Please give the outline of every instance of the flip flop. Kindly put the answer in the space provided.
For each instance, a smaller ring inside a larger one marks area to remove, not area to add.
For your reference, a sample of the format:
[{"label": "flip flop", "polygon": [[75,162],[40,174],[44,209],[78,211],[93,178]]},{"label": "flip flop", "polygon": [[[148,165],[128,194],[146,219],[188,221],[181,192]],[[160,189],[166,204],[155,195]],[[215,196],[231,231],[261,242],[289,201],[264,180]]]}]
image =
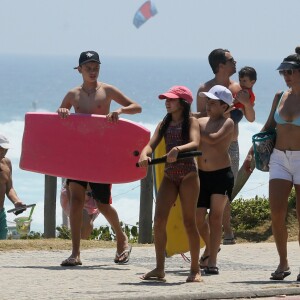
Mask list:
[{"label": "flip flop", "polygon": [[82,263],[80,259],[72,258],[74,257],[70,257],[68,258],[63,261],[62,260],[61,266],[73,266],[82,265]]},{"label": "flip flop", "polygon": [[142,276],[139,278],[144,281],[153,281],[162,282],[166,282],[166,279],[164,277],[152,276],[145,278]]},{"label": "flip flop", "polygon": [[[120,254],[119,255],[116,251],[116,258],[114,260],[115,263],[120,264],[125,264],[129,262],[130,256],[132,250],[132,246],[130,244],[127,249],[126,249]],[[125,257],[121,260],[118,258],[122,257],[123,256]]]},{"label": "flip flop", "polygon": [[[281,271],[277,270],[275,272],[271,273],[271,275],[270,279],[273,280],[285,280],[283,279],[291,274],[291,272],[289,268],[285,271]],[[298,280],[298,277],[297,278]]]},{"label": "flip flop", "polygon": [[223,241],[223,245],[232,245],[236,244],[235,238],[233,237],[231,238],[224,238]]}]

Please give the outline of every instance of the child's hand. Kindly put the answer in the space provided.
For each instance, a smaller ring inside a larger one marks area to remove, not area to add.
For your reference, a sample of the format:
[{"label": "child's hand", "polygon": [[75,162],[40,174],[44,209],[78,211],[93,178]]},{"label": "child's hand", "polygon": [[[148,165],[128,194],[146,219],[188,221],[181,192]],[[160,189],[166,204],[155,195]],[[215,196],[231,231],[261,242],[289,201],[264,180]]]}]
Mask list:
[{"label": "child's hand", "polygon": [[178,152],[179,154],[179,149],[177,147],[173,147],[169,152],[167,155],[167,162],[170,163],[175,162],[177,160]]},{"label": "child's hand", "polygon": [[149,157],[145,155],[146,156],[142,155],[141,155],[139,159],[138,163],[140,167],[147,167],[149,163],[150,161],[151,163],[151,157]]},{"label": "child's hand", "polygon": [[67,118],[70,114],[70,113],[69,109],[65,108],[59,108],[57,111],[58,115],[63,119]]},{"label": "child's hand", "polygon": [[234,106],[234,104],[232,104],[232,106],[231,104],[225,112],[224,112],[223,116],[226,118],[230,117],[230,112],[236,109]]},{"label": "child's hand", "polygon": [[240,90],[237,94],[235,98],[236,101],[244,105],[249,105],[250,103],[250,95],[248,91],[246,90]]}]

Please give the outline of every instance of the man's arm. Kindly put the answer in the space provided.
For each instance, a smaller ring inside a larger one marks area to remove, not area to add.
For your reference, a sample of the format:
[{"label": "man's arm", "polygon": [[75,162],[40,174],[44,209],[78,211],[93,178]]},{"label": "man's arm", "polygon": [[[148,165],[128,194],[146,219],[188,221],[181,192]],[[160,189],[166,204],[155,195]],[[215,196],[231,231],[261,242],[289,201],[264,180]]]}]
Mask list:
[{"label": "man's arm", "polygon": [[58,109],[57,108],[57,113],[59,114],[61,118],[65,118],[69,116],[70,114],[70,110],[72,106],[71,99],[75,98],[74,97],[74,92],[70,91],[66,94],[66,95],[62,101],[62,102]]},{"label": "man's arm", "polygon": [[205,85],[201,85],[197,92],[197,113],[193,114],[193,116],[197,118],[206,117],[207,115],[206,109],[207,99],[206,97],[200,97],[199,94],[201,92],[207,92],[207,87],[206,89]]},{"label": "man's arm", "polygon": [[15,207],[19,207],[24,205],[17,195],[17,194],[14,188],[13,189],[12,172],[12,167],[11,162],[10,160],[6,158],[7,162],[7,165],[9,169],[9,173],[8,180],[6,186],[6,194],[8,198],[15,206]]},{"label": "man's arm", "polygon": [[108,91],[109,98],[113,100],[122,106],[115,111],[116,113],[117,111],[118,115],[123,114],[134,114],[141,113],[142,109],[142,107],[131,99],[125,95],[119,90],[115,87],[113,86],[109,86]]}]

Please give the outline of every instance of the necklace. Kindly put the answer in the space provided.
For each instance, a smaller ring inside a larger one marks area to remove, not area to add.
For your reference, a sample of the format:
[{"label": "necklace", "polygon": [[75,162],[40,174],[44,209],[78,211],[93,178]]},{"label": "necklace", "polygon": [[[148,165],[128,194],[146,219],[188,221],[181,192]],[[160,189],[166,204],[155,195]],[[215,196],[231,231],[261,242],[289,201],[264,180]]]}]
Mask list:
[{"label": "necklace", "polygon": [[100,89],[101,85],[101,83],[98,87],[88,90],[86,90],[83,85],[82,83],[81,87],[84,92],[89,96],[94,94]]}]

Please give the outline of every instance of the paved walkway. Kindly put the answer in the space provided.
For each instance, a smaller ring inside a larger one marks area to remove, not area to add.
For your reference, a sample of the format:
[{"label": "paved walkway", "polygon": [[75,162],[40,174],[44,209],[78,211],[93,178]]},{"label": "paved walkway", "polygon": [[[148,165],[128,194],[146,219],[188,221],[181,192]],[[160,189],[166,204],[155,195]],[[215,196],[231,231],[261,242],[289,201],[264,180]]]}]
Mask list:
[{"label": "paved walkway", "polygon": [[287,299],[300,299],[300,297],[292,297],[287,295],[300,295],[300,282],[296,281],[300,265],[299,247],[297,242],[291,242],[288,246],[289,257],[292,274],[283,281],[269,281],[270,274],[277,266],[277,255],[274,243],[240,244],[223,246],[219,254],[219,261],[220,275],[203,276],[204,283],[184,283],[189,271],[189,265],[179,255],[166,259],[167,282],[142,281],[138,277],[155,267],[155,255],[153,246],[145,247],[133,247],[130,264],[126,265],[116,265],[113,261],[115,249],[103,249],[83,250],[81,257],[84,265],[76,267],[60,267],[60,262],[69,255],[69,251],[23,251],[0,252],[0,296],[1,300],[12,299],[105,299],[223,299],[269,297],[273,299]]}]

